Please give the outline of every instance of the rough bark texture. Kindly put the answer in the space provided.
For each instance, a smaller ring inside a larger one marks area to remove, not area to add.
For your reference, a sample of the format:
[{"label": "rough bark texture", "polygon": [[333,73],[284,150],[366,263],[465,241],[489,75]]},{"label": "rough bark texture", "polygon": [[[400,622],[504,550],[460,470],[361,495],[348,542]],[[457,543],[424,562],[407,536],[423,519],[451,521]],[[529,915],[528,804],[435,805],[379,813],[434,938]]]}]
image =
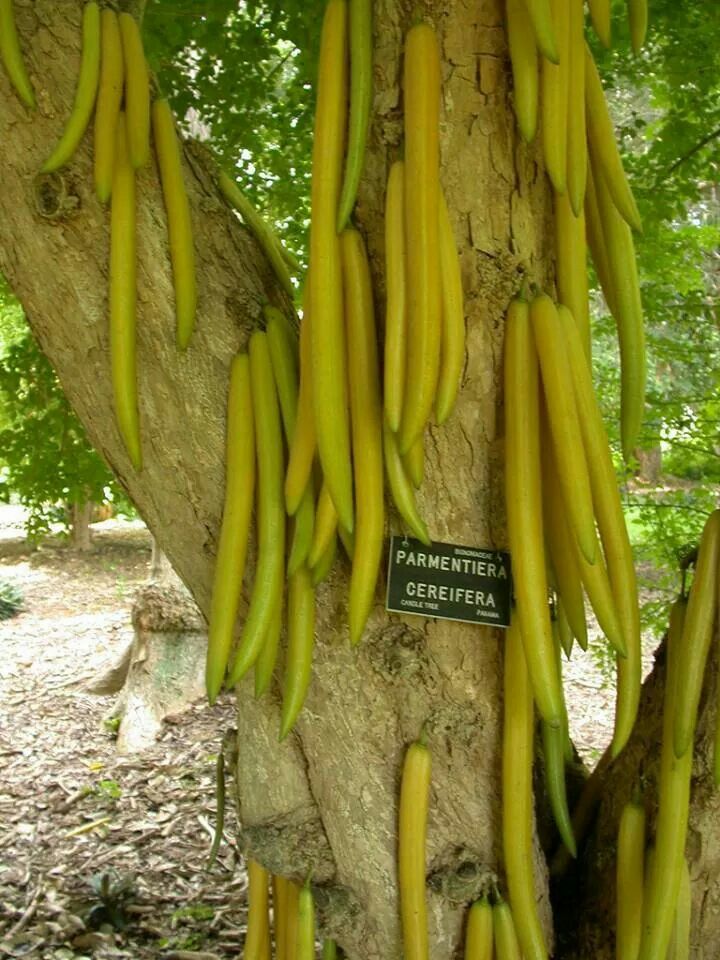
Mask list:
[{"label": "rough bark texture", "polygon": [[[466,904],[487,878],[501,872],[499,776],[501,701],[499,636],[492,630],[383,614],[380,589],[364,643],[349,651],[345,623],[348,568],[341,563],[321,592],[313,685],[295,734],[279,746],[277,690],[258,704],[247,683],[238,693],[238,798],[246,851],[275,871],[301,879],[313,867],[321,932],[338,938],[351,960],[399,957],[395,862],[398,783],[404,749],[425,724],[434,760],[428,845],[432,957],[451,956],[458,950]],[[107,329],[108,214],[94,198],[89,141],[62,174],[38,180],[35,175],[61,129],[72,95],[77,70],[81,0],[16,0],[17,18],[40,108],[31,118],[0,75],[0,141],[3,145],[3,188],[0,192],[0,263],[93,441],[110,462],[202,611],[207,612],[222,502],[226,392],[231,358],[260,319],[264,299],[286,306],[261,253],[220,198],[201,152],[187,148],[185,170],[194,217],[201,302],[196,333],[185,355],[175,348],[172,286],[167,251],[165,218],[154,165],[139,174],[139,379],[145,468],[138,476],[131,469],[112,418]],[[499,0],[428,0],[421,10],[438,29],[443,57],[442,176],[462,261],[468,331],[467,359],[458,409],[445,427],[428,432],[427,478],[420,498],[433,538],[478,546],[505,546],[500,390],[504,309],[523,276],[540,284],[549,281],[549,194],[536,151],[519,144],[510,107],[506,44]],[[403,141],[400,80],[403,35],[419,10],[399,0],[376,0],[375,9],[375,95],[370,147],[357,218],[368,238],[380,317],[382,304],[382,208],[387,172]],[[550,937],[550,912],[542,854],[537,850],[538,894]]]}]

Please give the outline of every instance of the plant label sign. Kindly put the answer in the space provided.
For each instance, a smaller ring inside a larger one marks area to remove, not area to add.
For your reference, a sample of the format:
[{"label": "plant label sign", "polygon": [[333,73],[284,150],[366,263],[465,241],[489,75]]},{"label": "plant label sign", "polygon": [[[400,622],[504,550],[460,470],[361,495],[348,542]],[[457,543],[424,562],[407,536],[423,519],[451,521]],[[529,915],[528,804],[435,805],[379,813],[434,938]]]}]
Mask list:
[{"label": "plant label sign", "polygon": [[511,577],[510,554],[501,551],[437,542],[427,546],[415,538],[391,536],[386,609],[392,612],[435,618],[505,627],[509,626],[511,599]]}]

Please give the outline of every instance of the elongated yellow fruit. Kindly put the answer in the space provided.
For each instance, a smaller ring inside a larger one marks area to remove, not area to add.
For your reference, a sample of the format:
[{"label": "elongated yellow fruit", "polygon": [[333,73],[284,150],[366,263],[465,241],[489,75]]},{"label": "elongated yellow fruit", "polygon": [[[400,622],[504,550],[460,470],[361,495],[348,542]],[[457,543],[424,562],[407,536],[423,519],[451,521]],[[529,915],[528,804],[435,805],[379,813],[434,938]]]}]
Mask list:
[{"label": "elongated yellow fruit", "polygon": [[[578,847],[581,848],[592,824],[605,787],[607,770],[611,762],[610,750],[606,749],[590,776],[583,785],[578,799],[572,812],[572,828]],[[567,870],[572,858],[564,846],[560,846],[552,859],[550,866],[551,876],[562,876]]]},{"label": "elongated yellow fruit", "polygon": [[575,216],[571,207],[568,194],[554,196],[556,252],[556,279],[559,301],[569,308],[580,330],[587,359],[591,360],[591,337],[587,272],[587,257],[585,215],[581,209],[579,216]]},{"label": "elongated yellow fruit", "polygon": [[289,459],[285,482],[285,497],[287,513],[291,516],[295,514],[311,479],[311,471],[316,448],[316,442],[312,388],[312,341],[309,284],[306,279],[303,315],[300,328],[300,340],[299,349],[300,355],[299,392],[296,424],[289,452]]},{"label": "elongated yellow fruit", "polygon": [[292,576],[308,558],[313,536],[315,507],[313,486],[309,484],[294,518],[293,535],[287,565],[288,577]]},{"label": "elongated yellow fruit", "polygon": [[[264,309],[268,342],[286,439],[289,450],[295,433],[297,422],[298,392],[298,378],[296,350],[292,342],[287,318],[275,308],[267,304]],[[314,522],[314,491],[312,483],[308,483],[295,516],[294,528],[288,563],[288,577],[292,575],[306,560],[311,546]]]},{"label": "elongated yellow fruit", "polygon": [[295,956],[296,960],[315,960],[315,923],[313,894],[310,886],[307,881],[300,890],[298,898],[298,922],[297,947]]},{"label": "elongated yellow fruit", "polygon": [[473,903],[469,910],[465,937],[464,960],[493,960],[493,909],[485,897],[484,898]]},{"label": "elongated yellow fruit", "polygon": [[658,808],[655,827],[655,859],[645,891],[646,905],[643,914],[643,931],[639,960],[665,960],[670,941],[682,870],[687,833],[692,767],[692,750],[687,750],[681,759],[676,758],[673,747],[673,729],[675,725],[678,696],[682,692],[681,663],[685,656],[684,643],[684,625],[687,621],[685,600],[681,597],[674,602],[671,612],[666,648],[666,666],[662,737],[658,791]]},{"label": "elongated yellow fruit", "polygon": [[275,960],[287,960],[287,930],[287,894],[290,881],[286,878],[278,875],[272,875],[273,903],[273,920],[275,951]]},{"label": "elongated yellow fruit", "polygon": [[405,757],[400,792],[398,838],[398,864],[399,890],[404,956],[405,960],[429,960],[426,891],[426,840],[431,770],[431,754],[424,742],[416,741],[408,747]]},{"label": "elongated yellow fruit", "polygon": [[406,246],[405,239],[405,165],[401,159],[391,165],[387,184],[385,208],[385,260],[386,294],[384,367],[384,407],[385,417],[393,432],[399,431],[401,421],[406,370],[407,336]]},{"label": "elongated yellow fruit", "polygon": [[386,422],[383,426],[384,456],[386,469],[391,496],[395,505],[413,536],[429,546],[430,540],[426,525],[419,513],[416,502],[412,484],[406,472],[402,459],[399,454],[396,437]]},{"label": "elongated yellow fruit", "polygon": [[640,802],[633,800],[624,806],[621,814],[617,842],[616,891],[616,960],[637,960],[640,947],[642,927],[646,817],[644,805]]},{"label": "elongated yellow fruit", "polygon": [[101,55],[100,76],[96,104],[94,138],[94,176],[97,196],[102,203],[106,203],[110,197],[113,180],[113,166],[115,158],[118,122],[123,92],[124,66],[121,34],[117,15],[111,8],[105,7],[101,13]]},{"label": "elongated yellow fruit", "polygon": [[138,407],[136,357],[136,199],[135,176],[127,150],[124,114],[118,114],[116,138],[117,153],[114,165],[113,186],[114,195],[111,211],[110,273],[110,348],[113,392],[116,421],[131,463],[138,472],[142,466],[142,459]]},{"label": "elongated yellow fruit", "polygon": [[545,539],[555,578],[555,585],[571,630],[584,650],[587,645],[587,630],[582,583],[577,561],[577,551],[574,545],[557,476],[557,469],[551,447],[551,440],[548,429],[546,424],[542,434],[542,483]]},{"label": "elongated yellow fruit", "polygon": [[439,229],[442,307],[442,335],[440,368],[435,405],[435,417],[437,424],[442,424],[450,415],[455,405],[465,358],[465,327],[463,293],[460,264],[446,200],[441,189],[439,205]]},{"label": "elongated yellow fruit", "polygon": [[278,589],[282,582],[281,572],[284,567],[285,533],[285,515],[283,493],[284,466],[282,433],[279,408],[266,333],[257,330],[249,340],[250,369],[255,425],[258,486],[258,552],[251,601],[235,659],[230,671],[228,686],[233,687],[255,662],[261,650],[266,633],[281,598]]},{"label": "elongated yellow fruit", "polygon": [[570,0],[550,0],[555,34],[559,57],[557,65],[544,58],[541,64],[541,113],[543,153],[546,171],[556,193],[565,193],[567,186],[567,160],[569,81],[569,8]]},{"label": "elongated yellow fruit", "polygon": [[43,164],[42,172],[46,173],[54,171],[67,163],[75,152],[88,126],[97,95],[100,70],[100,11],[96,2],[87,2],[83,12],[83,28],[82,55],[80,69],[73,108],[64,128],[61,138],[47,161]]},{"label": "elongated yellow fruit", "polygon": [[692,894],[691,881],[687,859],[684,857],[681,872],[680,885],[677,899],[673,929],[667,960],[690,960],[690,942],[692,911]]},{"label": "elongated yellow fruit", "polygon": [[345,0],[328,0],[322,29],[313,152],[310,246],[310,294],[312,306],[312,371],[314,412],[318,451],[325,481],[343,525],[352,532],[354,522],[347,379],[347,367],[340,245],[336,227],[347,117],[347,6]]},{"label": "elongated yellow fruit", "polygon": [[551,4],[551,0],[525,0],[525,5],[532,24],[538,49],[546,59],[553,63],[559,63],[559,45],[556,40],[554,21]]},{"label": "elongated yellow fruit", "polygon": [[360,232],[347,228],[341,235],[344,285],[346,292],[346,314],[356,516],[356,524],[349,598],[350,639],[353,645],[359,642],[373,605],[382,554],[384,527],[383,447],[382,430],[383,418],[370,271],[364,244]]},{"label": "elongated yellow fruit", "polygon": [[606,184],[593,165],[594,177],[599,212],[611,276],[621,358],[621,434],[623,454],[627,462],[632,457],[644,417],[646,369],[644,324],[634,244],[630,229],[615,208]]},{"label": "elongated yellow fruit", "polygon": [[271,960],[271,951],[268,906],[268,873],[257,861],[249,859],[247,863],[248,879],[248,914],[247,927],[243,955],[243,960]]},{"label": "elongated yellow fruit", "polygon": [[588,0],[589,10],[593,27],[602,44],[608,49],[611,45],[611,0]]},{"label": "elongated yellow fruit", "polygon": [[290,577],[288,596],[288,645],[285,669],[282,710],[279,738],[281,742],[291,730],[303,706],[311,679],[315,621],[315,593],[310,571],[303,565]]},{"label": "elongated yellow fruit", "polygon": [[254,665],[254,691],[256,699],[262,697],[270,686],[278,659],[283,623],[283,613],[284,571],[281,570],[278,576],[278,581],[277,589],[280,599],[274,609],[272,617],[263,640],[261,649]]},{"label": "elongated yellow fruit", "polygon": [[276,277],[289,297],[293,299],[295,291],[287,264],[287,253],[275,233],[241,191],[234,180],[225,173],[221,171],[218,178],[218,186],[226,200],[240,213],[244,222],[260,245],[268,260]]},{"label": "elongated yellow fruit", "polygon": [[530,315],[540,367],[549,423],[558,469],[558,475],[572,530],[583,555],[591,565],[595,560],[596,540],[588,466],[585,455],[577,410],[571,390],[572,375],[555,303],[546,295],[542,294],[532,300]]},{"label": "elongated yellow fruit", "polygon": [[226,469],[225,499],[216,559],[209,621],[206,672],[207,695],[210,703],[214,702],[222,686],[229,657],[242,587],[254,498],[255,476],[255,440],[248,354],[240,354],[234,358],[231,370],[227,412]]},{"label": "elongated yellow fruit", "polygon": [[291,880],[288,882],[286,898],[286,960],[298,960],[297,947],[298,949],[298,922],[300,887]]},{"label": "elongated yellow fruit", "polygon": [[285,432],[292,434],[297,416],[298,388],[298,342],[288,317],[279,309],[268,303],[263,306],[263,315],[281,415]]},{"label": "elongated yellow fruit", "polygon": [[493,906],[493,932],[496,960],[522,960],[521,952],[512,913],[509,905],[501,900]]},{"label": "elongated yellow fruit", "polygon": [[311,569],[312,583],[315,588],[328,577],[331,571],[335,561],[337,550],[337,533],[334,533],[331,538],[325,551],[319,558],[316,564]]},{"label": "elongated yellow fruit", "polygon": [[573,212],[577,217],[582,213],[587,180],[587,139],[584,90],[585,75],[584,28],[584,9],[583,0],[568,0],[569,7],[568,70],[567,164],[567,194]]},{"label": "elongated yellow fruit", "polygon": [[598,622],[607,639],[616,652],[623,658],[627,656],[627,647],[617,611],[604,558],[596,541],[596,559],[593,564],[589,564],[577,549],[577,561],[582,581]]},{"label": "elongated yellow fruit", "polygon": [[631,42],[633,51],[637,55],[644,44],[647,31],[648,21],[648,0],[628,0],[628,13],[630,29]]},{"label": "elongated yellow fruit", "polygon": [[570,360],[574,393],[578,408],[587,462],[593,466],[590,475],[594,510],[602,543],[616,609],[625,643],[626,656],[618,659],[618,690],[612,756],[617,756],[628,740],[636,719],[641,689],[642,656],[637,582],[631,547],[617,484],[617,479],[603,419],[594,391],[589,368],[582,363],[583,349],[577,325],[568,311],[560,305],[558,312]]},{"label": "elongated yellow fruit", "polygon": [[674,743],[675,756],[681,757],[687,752],[691,753],[698,708],[718,605],[718,571],[720,567],[720,510],[715,510],[706,521],[698,553],[682,639],[682,654],[679,661],[677,698],[675,708]]},{"label": "elongated yellow fruit", "polygon": [[324,482],[318,500],[312,540],[307,559],[309,567],[314,568],[325,554],[329,546],[335,537],[338,524],[338,518],[336,509],[327,486]]},{"label": "elongated yellow fruit", "polygon": [[513,104],[519,131],[524,141],[530,143],[537,133],[539,88],[538,71],[538,60],[535,34],[523,0],[506,0],[506,19],[508,42],[513,78]]},{"label": "elongated yellow fruit", "polygon": [[[574,641],[576,639],[570,626],[561,598],[558,597],[556,603],[556,616],[555,631],[560,645],[568,660],[571,658]],[[582,643],[579,639],[578,642],[583,650]]]},{"label": "elongated yellow fruit", "polygon": [[35,108],[36,104],[34,92],[28,76],[21,50],[14,17],[13,0],[0,0],[0,56],[13,86],[23,102],[30,108]]},{"label": "elongated yellow fruit", "polygon": [[176,334],[178,346],[183,350],[187,347],[193,331],[197,306],[196,272],[194,242],[190,208],[182,171],[182,158],[171,108],[166,100],[158,100],[153,104],[152,113],[154,138],[168,224],[169,247],[173,273],[176,307]]},{"label": "elongated yellow fruit", "polygon": [[[510,627],[505,631],[503,740],[502,751],[502,821],[503,853],[510,903],[524,960],[547,960],[547,951],[537,909],[533,871],[534,856],[532,771],[534,746],[533,693],[524,652],[526,620],[513,610]],[[499,954],[496,926],[496,950]],[[554,648],[551,653],[555,664]]]},{"label": "elongated yellow fruit", "polygon": [[351,68],[350,91],[350,104],[348,126],[348,136],[343,183],[339,201],[337,224],[338,234],[346,227],[355,204],[364,164],[373,90],[373,7],[372,0],[349,0],[350,63]]},{"label": "elongated yellow fruit", "polygon": [[[545,781],[545,785],[554,821],[562,842],[573,857],[577,857],[577,845],[573,834],[567,796],[565,769],[567,746],[569,742],[566,718],[564,718],[561,728],[551,727],[541,720]],[[560,665],[559,646],[558,644],[558,665]]]},{"label": "elongated yellow fruit", "polygon": [[563,697],[556,666],[549,612],[542,516],[539,410],[539,387],[538,364],[529,317],[528,303],[517,298],[510,304],[506,320],[504,385],[505,407],[505,486],[509,544],[513,559],[515,594],[524,625],[523,636],[531,679],[539,711],[550,725],[559,725],[563,714]]},{"label": "elongated yellow fruit", "polygon": [[610,269],[605,241],[599,210],[591,163],[588,164],[588,174],[585,201],[585,217],[587,242],[591,253],[594,266],[610,313],[615,316],[617,311],[612,274]]},{"label": "elongated yellow fruit", "polygon": [[405,472],[417,490],[422,484],[424,473],[425,452],[424,447],[424,436],[421,435],[402,459]]},{"label": "elongated yellow fruit", "polygon": [[641,230],[641,219],[631,189],[627,180],[618,148],[600,77],[591,52],[586,43],[585,50],[585,88],[587,128],[589,149],[595,165],[596,177],[596,189],[599,189],[597,170],[601,171],[614,203],[624,220],[635,230]]},{"label": "elongated yellow fruit", "polygon": [[125,107],[128,130],[128,140],[131,162],[134,168],[138,169],[147,165],[150,159],[150,95],[149,74],[139,27],[134,17],[128,13],[123,12],[118,16],[122,41],[125,69]]},{"label": "elongated yellow fruit", "polygon": [[[565,557],[561,551],[557,551],[560,564],[572,565],[586,591],[601,628],[611,644],[622,657],[626,655],[626,644],[617,613],[606,567],[593,526],[595,562],[590,565],[581,553],[576,538],[570,534],[568,542],[559,545],[570,551],[570,558]],[[562,496],[562,507],[556,506],[552,522],[561,528],[558,532],[547,530],[546,539],[553,546],[553,537],[562,539],[562,511],[567,509],[567,487],[563,485],[557,460],[557,445],[546,432],[547,440],[543,438],[543,466],[544,498],[554,499],[553,491],[558,491]],[[565,386],[570,403],[580,419],[580,410],[574,395],[569,353],[566,348],[565,329],[558,313],[555,336],[568,360],[567,379]],[[580,456],[585,457],[585,449],[580,428],[579,432]],[[573,576],[566,568],[565,573],[565,583]],[[581,356],[580,363],[587,369],[585,358]],[[574,323],[568,311],[569,323]],[[555,553],[550,554],[555,564]],[[591,495],[590,507],[591,513],[593,508]],[[549,511],[554,508],[550,502]]]},{"label": "elongated yellow fruit", "polygon": [[441,312],[440,245],[438,229],[440,187],[439,170],[440,59],[436,34],[430,25],[421,22],[410,29],[406,36],[404,70],[405,146],[405,188],[407,201],[405,208],[407,258],[407,361],[399,444],[401,454],[405,454],[421,433],[432,412],[439,377],[442,323]]}]

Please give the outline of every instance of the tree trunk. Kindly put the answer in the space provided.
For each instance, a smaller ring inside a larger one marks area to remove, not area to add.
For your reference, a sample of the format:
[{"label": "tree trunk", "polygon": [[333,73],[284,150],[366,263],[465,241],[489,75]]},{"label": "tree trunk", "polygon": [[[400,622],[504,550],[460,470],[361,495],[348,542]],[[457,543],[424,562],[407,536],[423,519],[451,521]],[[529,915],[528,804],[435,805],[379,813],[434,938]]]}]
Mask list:
[{"label": "tree trunk", "polygon": [[[321,934],[338,938],[351,960],[400,957],[395,858],[398,783],[404,750],[425,725],[434,760],[428,844],[431,956],[456,956],[467,903],[489,878],[502,877],[500,826],[501,655],[498,632],[456,623],[386,615],[378,589],[377,604],[360,649],[349,650],[346,622],[348,565],[341,564],[320,591],[313,684],[295,733],[278,745],[278,691],[258,703],[247,682],[238,690],[238,797],[245,851],[272,870],[301,880],[312,868]],[[139,172],[138,362],[144,466],[139,475],[129,465],[112,416],[107,323],[108,214],[94,198],[89,141],[64,173],[35,178],[66,117],[77,73],[81,0],[16,0],[18,24],[40,106],[31,118],[0,77],[0,122],[4,146],[3,189],[0,193],[0,267],[23,302],[31,323],[93,441],[111,463],[168,558],[206,615],[222,505],[226,398],[231,358],[259,322],[264,300],[288,308],[263,256],[220,198],[202,151],[187,147],[185,173],[194,218],[200,298],[197,328],[187,353],[177,351],[164,213],[155,167]],[[450,423],[427,434],[427,476],[420,499],[434,539],[494,548],[505,547],[501,378],[504,311],[523,278],[546,287],[551,281],[550,198],[536,145],[528,149],[518,140],[511,111],[506,43],[499,0],[468,4],[429,0],[422,9],[438,30],[443,58],[442,179],[462,260],[468,335],[462,394]],[[375,5],[374,115],[357,219],[368,240],[379,318],[383,307],[383,200],[389,165],[402,149],[401,72],[403,37],[415,14],[398,0],[379,0]],[[550,941],[551,923],[546,868],[536,846],[537,890]]]},{"label": "tree trunk", "polygon": [[[615,960],[615,853],[620,812],[640,785],[648,814],[647,843],[653,843],[657,805],[657,795],[665,670],[665,644],[656,653],[656,664],[644,686],[638,723],[629,744],[617,763],[610,768],[604,782],[598,814],[585,851],[578,864],[558,885],[554,902],[562,906],[563,960]],[[709,670],[700,706],[698,727],[695,739],[690,816],[687,835],[686,852],[692,883],[692,911],[691,960],[709,960],[718,956],[720,940],[720,834],[720,794],[713,784],[713,759],[718,697],[717,669],[714,664]]]},{"label": "tree trunk", "polygon": [[149,579],[152,581],[163,581],[172,579],[175,576],[174,572],[166,555],[159,546],[155,537],[152,537],[152,549]]},{"label": "tree trunk", "polygon": [[80,552],[90,552],[92,548],[92,542],[90,528],[90,524],[93,512],[94,505],[90,502],[72,503],[70,509],[71,517],[70,542],[73,548]]}]

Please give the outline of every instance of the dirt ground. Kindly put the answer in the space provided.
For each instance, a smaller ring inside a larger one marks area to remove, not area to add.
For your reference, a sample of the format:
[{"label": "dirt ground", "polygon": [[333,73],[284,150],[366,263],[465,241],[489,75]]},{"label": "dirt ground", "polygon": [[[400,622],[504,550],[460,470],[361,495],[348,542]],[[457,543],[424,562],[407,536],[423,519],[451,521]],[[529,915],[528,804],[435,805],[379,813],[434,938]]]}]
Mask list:
[{"label": "dirt ground", "polygon": [[[25,598],[23,613],[0,624],[0,956],[69,960],[73,958],[182,958],[188,950],[226,958],[240,955],[244,925],[246,880],[232,840],[232,816],[228,816],[230,832],[210,873],[205,868],[215,817],[215,759],[224,732],[233,722],[231,698],[211,709],[201,703],[166,724],[158,744],[139,758],[117,757],[112,729],[102,723],[115,699],[84,694],[82,687],[112,664],[131,639],[130,610],[134,590],[148,575],[151,542],[144,527],[111,521],[94,527],[95,550],[84,556],[52,543],[36,553],[0,559],[0,576],[19,587]],[[110,886],[109,906],[116,930],[95,889]]]},{"label": "dirt ground", "polygon": [[[215,759],[224,732],[233,723],[233,706],[229,697],[212,709],[201,703],[166,723],[156,747],[136,758],[116,756],[112,727],[104,722],[115,698],[89,695],[83,687],[114,663],[131,638],[130,611],[134,590],[148,576],[150,539],[143,525],[109,521],[94,526],[94,552],[83,556],[53,541],[33,554],[12,554],[20,535],[17,517],[0,507],[0,576],[20,587],[25,599],[23,612],[0,625],[0,956],[69,960],[73,958],[151,958],[209,960],[240,955],[245,916],[246,877],[233,842],[232,812],[218,859],[210,873],[205,867],[215,818],[214,783]],[[572,733],[580,752],[592,763],[611,739],[614,692],[590,654],[577,653],[565,668]],[[117,894],[103,901],[96,891],[104,884]]]}]

